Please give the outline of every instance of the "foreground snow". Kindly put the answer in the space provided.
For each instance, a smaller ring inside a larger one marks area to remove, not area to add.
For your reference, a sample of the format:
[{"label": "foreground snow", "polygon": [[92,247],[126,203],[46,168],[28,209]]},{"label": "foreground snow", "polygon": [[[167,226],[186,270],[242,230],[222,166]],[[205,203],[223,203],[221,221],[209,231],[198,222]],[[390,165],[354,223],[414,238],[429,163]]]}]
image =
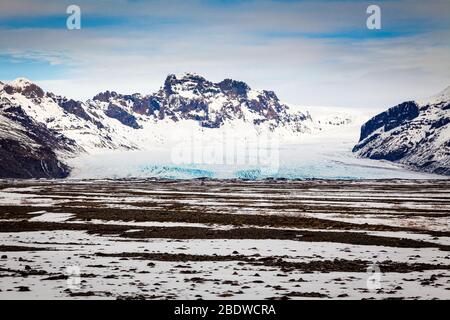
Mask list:
[{"label": "foreground snow", "polygon": [[247,299],[368,298],[447,299],[450,287],[450,271],[449,188],[447,180],[347,181],[299,181],[295,182],[271,181],[212,181],[98,180],[74,181],[0,181],[0,274],[1,278],[0,299],[120,299]]}]

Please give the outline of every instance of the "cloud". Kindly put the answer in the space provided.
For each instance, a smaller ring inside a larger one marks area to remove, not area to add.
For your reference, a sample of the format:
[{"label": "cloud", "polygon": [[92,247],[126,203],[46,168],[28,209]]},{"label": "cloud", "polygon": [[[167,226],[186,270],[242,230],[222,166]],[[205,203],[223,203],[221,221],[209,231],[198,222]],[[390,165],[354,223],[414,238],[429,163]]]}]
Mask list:
[{"label": "cloud", "polygon": [[[379,1],[382,8],[383,33],[372,33],[365,28],[367,2],[363,1],[104,1],[77,1],[81,7],[83,19],[103,19],[104,23],[91,24],[79,31],[70,31],[45,22],[45,17],[53,17],[65,12],[65,1],[25,1],[18,3],[11,1],[0,5],[0,14],[23,19],[31,16],[43,25],[13,27],[13,22],[0,30],[1,51],[3,55],[25,61],[42,61],[42,70],[37,80],[47,88],[56,92],[84,99],[91,97],[99,91],[109,89],[127,93],[139,92],[148,93],[158,89],[167,74],[188,71],[198,72],[215,81],[228,77],[245,81],[255,88],[275,90],[282,99],[295,104],[375,107],[386,106],[422,95],[431,95],[450,83],[449,41],[450,1],[421,2],[417,1]],[[56,65],[63,70],[63,75],[46,71]],[[11,70],[5,75],[0,69],[0,78],[10,77]],[[28,10],[24,10],[27,2],[31,5]],[[16,75],[31,77],[25,73]]]}]

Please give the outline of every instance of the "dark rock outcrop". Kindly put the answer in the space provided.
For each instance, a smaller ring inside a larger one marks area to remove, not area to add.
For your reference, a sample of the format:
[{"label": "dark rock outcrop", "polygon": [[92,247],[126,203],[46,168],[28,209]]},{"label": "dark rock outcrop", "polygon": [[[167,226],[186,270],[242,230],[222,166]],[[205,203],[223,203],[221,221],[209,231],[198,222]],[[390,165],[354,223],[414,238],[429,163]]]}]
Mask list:
[{"label": "dark rock outcrop", "polygon": [[378,160],[386,160],[404,165],[415,170],[445,175],[450,175],[450,137],[449,133],[450,117],[450,111],[447,107],[450,99],[450,90],[449,88],[428,101],[418,102],[409,101],[396,106],[374,117],[362,126],[360,140],[353,150],[358,156]]},{"label": "dark rock outcrop", "polygon": [[47,146],[40,146],[38,149],[32,150],[25,145],[16,140],[6,139],[0,138],[0,178],[7,178],[25,179],[34,178],[66,178],[70,172],[70,168],[62,162],[58,160],[51,148]]},{"label": "dark rock outcrop", "polygon": [[0,115],[6,120],[2,123],[3,129],[8,130],[9,134],[0,136],[0,178],[64,178],[68,176],[70,172],[70,168],[59,160],[55,151],[62,151],[73,152],[76,145],[74,141],[70,140],[59,134],[48,129],[43,125],[37,123],[27,116],[19,106],[12,104],[8,99],[0,99]]},{"label": "dark rock outcrop", "polygon": [[419,107],[416,102],[405,102],[390,109],[376,116],[363,125],[361,129],[360,142],[366,138],[371,134],[377,130],[383,127],[385,132],[389,131],[409,121],[414,119],[419,116]]},{"label": "dark rock outcrop", "polygon": [[105,113],[108,117],[113,118],[119,121],[124,125],[128,126],[134,129],[140,129],[141,127],[137,122],[136,118],[120,107],[113,104],[110,104],[107,109]]},{"label": "dark rock outcrop", "polygon": [[43,98],[45,94],[45,93],[42,88],[33,83],[32,83],[25,79],[19,79],[16,86],[16,84],[12,85],[8,84],[4,85],[4,86],[3,90],[9,94],[20,93],[26,97],[31,99],[36,98]]}]

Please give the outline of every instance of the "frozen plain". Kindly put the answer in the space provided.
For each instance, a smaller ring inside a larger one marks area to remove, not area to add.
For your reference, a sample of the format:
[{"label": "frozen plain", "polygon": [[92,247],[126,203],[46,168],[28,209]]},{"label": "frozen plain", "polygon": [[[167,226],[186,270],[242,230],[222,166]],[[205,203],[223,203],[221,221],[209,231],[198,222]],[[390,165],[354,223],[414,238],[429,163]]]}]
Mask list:
[{"label": "frozen plain", "polygon": [[449,229],[450,197],[448,180],[322,180],[300,181],[184,180],[126,179],[121,180],[21,181],[3,181],[0,185],[0,273],[1,279],[0,298],[53,299],[305,299],[313,298],[392,299],[445,299],[449,297],[450,281],[450,233]]}]

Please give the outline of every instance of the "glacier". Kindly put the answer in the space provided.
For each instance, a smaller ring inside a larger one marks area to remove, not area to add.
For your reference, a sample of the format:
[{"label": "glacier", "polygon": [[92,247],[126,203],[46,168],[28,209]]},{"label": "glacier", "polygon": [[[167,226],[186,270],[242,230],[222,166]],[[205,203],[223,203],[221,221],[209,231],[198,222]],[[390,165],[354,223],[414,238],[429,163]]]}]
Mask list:
[{"label": "glacier", "polygon": [[74,168],[69,179],[119,179],[142,178],[169,179],[240,179],[251,180],[274,179],[343,179],[347,180],[364,179],[442,179],[443,176],[412,171],[402,166],[388,162],[354,157],[352,150],[355,135],[349,133],[359,130],[359,126],[355,125],[352,130],[341,131],[341,134],[325,133],[308,137],[304,136],[300,143],[281,143],[278,148],[279,154],[279,166],[277,170],[271,170],[264,166],[245,164],[210,164],[193,162],[182,164],[175,164],[171,158],[171,147],[160,147],[144,151],[122,151],[84,155],[71,159],[68,163]]}]

